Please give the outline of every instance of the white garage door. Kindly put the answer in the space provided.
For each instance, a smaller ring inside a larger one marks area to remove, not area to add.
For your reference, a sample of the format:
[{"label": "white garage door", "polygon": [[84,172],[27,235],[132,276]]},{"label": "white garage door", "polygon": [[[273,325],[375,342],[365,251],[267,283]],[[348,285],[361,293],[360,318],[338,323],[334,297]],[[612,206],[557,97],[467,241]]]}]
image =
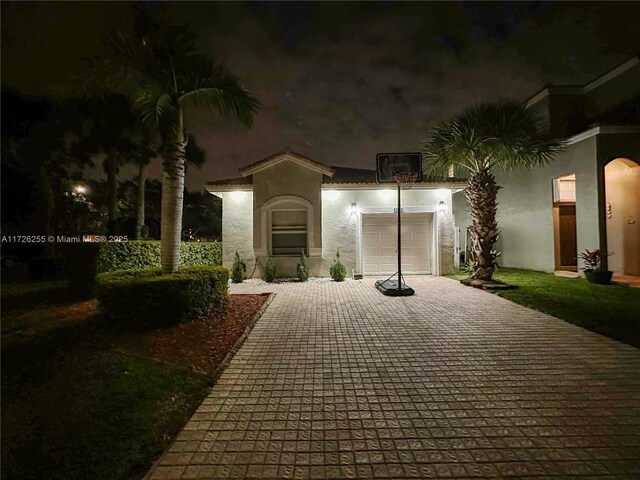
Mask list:
[{"label": "white garage door", "polygon": [[[363,260],[363,275],[373,275],[392,274],[397,271],[397,214],[362,214],[363,240],[362,244]],[[432,213],[404,213],[402,217],[402,272],[408,274],[431,274],[432,217]]]}]

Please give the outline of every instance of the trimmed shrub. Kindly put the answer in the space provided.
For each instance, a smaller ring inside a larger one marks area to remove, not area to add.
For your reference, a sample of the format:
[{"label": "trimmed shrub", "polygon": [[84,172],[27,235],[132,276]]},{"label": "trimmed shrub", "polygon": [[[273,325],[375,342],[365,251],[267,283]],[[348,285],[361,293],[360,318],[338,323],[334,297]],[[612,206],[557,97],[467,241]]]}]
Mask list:
[{"label": "trimmed shrub", "polygon": [[46,279],[52,279],[57,278],[63,275],[65,269],[64,266],[64,257],[50,256],[42,256],[33,258],[27,261],[27,271],[29,278],[37,280]]},{"label": "trimmed shrub", "polygon": [[180,273],[162,276],[160,268],[149,269],[140,271],[130,270],[98,274],[96,292],[101,311],[105,318],[117,324],[135,329],[165,326],[194,319],[199,316],[208,314],[213,307],[227,304],[229,271],[219,266],[190,266],[181,268]]},{"label": "trimmed shrub", "polygon": [[271,283],[276,279],[277,271],[277,265],[275,261],[270,257],[269,257],[264,269],[263,278],[266,282]]},{"label": "trimmed shrub", "polygon": [[242,283],[245,277],[246,271],[246,264],[240,257],[238,252],[236,250],[234,262],[232,267],[231,278],[233,283]]},{"label": "trimmed shrub", "polygon": [[[154,268],[160,266],[160,241],[132,241],[127,242],[101,243],[98,264],[98,273],[121,270]],[[181,242],[179,266],[202,265],[222,265],[222,246],[220,242]]]},{"label": "trimmed shrub", "polygon": [[297,266],[297,276],[300,281],[303,282],[307,281],[309,277],[309,267],[306,255],[302,249],[300,260]]},{"label": "trimmed shrub", "polygon": [[340,282],[344,280],[346,276],[346,270],[345,266],[341,263],[339,249],[338,249],[336,254],[336,258],[333,264],[330,268],[330,275],[333,280],[337,282]]},{"label": "trimmed shrub", "polygon": [[222,265],[222,242],[182,242],[181,245],[179,265],[187,266],[208,265]]},{"label": "trimmed shrub", "polygon": [[[69,244],[65,245],[62,252],[66,259],[67,273],[70,288],[85,296],[93,295],[96,275],[100,273],[124,270],[142,270],[160,267],[160,241],[132,241],[130,242],[95,243]],[[221,265],[222,247],[221,242],[182,242],[179,266],[212,265]]]},{"label": "trimmed shrub", "polygon": [[160,266],[160,242],[154,241],[133,241],[129,242],[121,242],[99,243],[98,248],[97,273],[117,271],[120,270],[141,270],[153,268]]}]

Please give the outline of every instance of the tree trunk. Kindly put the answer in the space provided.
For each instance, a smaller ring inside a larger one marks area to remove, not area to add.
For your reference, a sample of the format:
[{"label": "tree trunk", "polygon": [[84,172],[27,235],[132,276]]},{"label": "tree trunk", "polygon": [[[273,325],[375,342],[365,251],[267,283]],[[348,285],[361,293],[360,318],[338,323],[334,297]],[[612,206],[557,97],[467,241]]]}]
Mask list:
[{"label": "tree trunk", "polygon": [[483,280],[491,280],[496,266],[496,258],[498,254],[493,247],[499,236],[496,219],[497,201],[497,193],[501,187],[496,184],[495,177],[487,168],[472,175],[465,191],[469,213],[473,221],[469,230],[472,250],[471,256],[473,264],[470,274],[471,278]]},{"label": "tree trunk", "polygon": [[104,168],[107,175],[108,201],[107,233],[109,235],[116,235],[117,233],[118,210],[117,187],[117,163],[114,155],[109,155],[104,161]]},{"label": "tree trunk", "polygon": [[141,163],[138,170],[138,175],[137,208],[137,216],[136,221],[135,238],[140,241],[143,237],[142,232],[145,222],[145,186],[146,180],[144,171],[145,165]]},{"label": "tree trunk", "polygon": [[176,273],[178,268],[181,238],[185,171],[185,152],[186,144],[183,134],[180,138],[175,140],[172,146],[163,156],[163,174],[161,220],[161,262],[163,274]]}]

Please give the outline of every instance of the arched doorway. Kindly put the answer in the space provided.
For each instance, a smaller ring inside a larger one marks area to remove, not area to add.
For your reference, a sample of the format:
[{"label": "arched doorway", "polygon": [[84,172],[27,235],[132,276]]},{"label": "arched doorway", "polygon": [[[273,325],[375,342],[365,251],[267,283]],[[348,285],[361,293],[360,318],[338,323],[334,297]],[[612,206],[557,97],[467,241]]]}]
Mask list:
[{"label": "arched doorway", "polygon": [[628,158],[617,158],[606,164],[604,171],[605,185],[605,203],[607,250],[612,254],[608,259],[608,268],[618,275],[640,276],[640,165]]}]

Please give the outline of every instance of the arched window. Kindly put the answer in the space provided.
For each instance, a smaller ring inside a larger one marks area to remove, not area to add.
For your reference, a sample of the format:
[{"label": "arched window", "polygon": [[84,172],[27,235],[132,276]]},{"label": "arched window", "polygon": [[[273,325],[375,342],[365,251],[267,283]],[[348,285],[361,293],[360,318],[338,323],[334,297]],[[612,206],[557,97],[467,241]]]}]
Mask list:
[{"label": "arched window", "polygon": [[310,245],[310,238],[312,234],[312,225],[313,211],[311,203],[302,197],[287,195],[273,198],[264,204],[262,208],[263,225],[266,227],[264,231],[269,254],[275,256],[298,256],[304,250],[308,256]]}]

